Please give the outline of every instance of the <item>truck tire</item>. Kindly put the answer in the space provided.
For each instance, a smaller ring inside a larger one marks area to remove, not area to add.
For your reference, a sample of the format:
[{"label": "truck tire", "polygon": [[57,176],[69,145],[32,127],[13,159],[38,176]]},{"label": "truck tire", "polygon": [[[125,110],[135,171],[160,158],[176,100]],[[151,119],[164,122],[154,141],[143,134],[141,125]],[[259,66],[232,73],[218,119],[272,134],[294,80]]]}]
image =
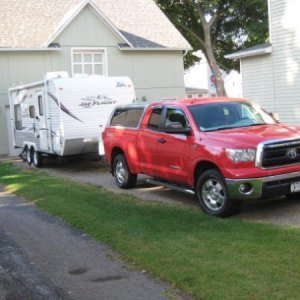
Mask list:
[{"label": "truck tire", "polygon": [[239,201],[235,200],[229,198],[227,190],[225,181],[223,176],[218,170],[214,169],[209,169],[200,175],[197,180],[195,192],[200,205],[204,212],[210,215],[220,217],[227,217],[232,215],[238,212],[239,205]]},{"label": "truck tire", "polygon": [[33,154],[32,157],[33,163],[36,168],[38,168],[42,167],[43,163],[43,158],[41,152],[40,152],[33,150]]},{"label": "truck tire", "polygon": [[137,177],[137,175],[130,172],[126,158],[123,154],[118,154],[115,158],[113,162],[113,173],[116,179],[117,184],[120,188],[125,189],[130,188],[136,185]]},{"label": "truck tire", "polygon": [[26,160],[29,166],[30,165],[32,164],[32,150],[28,147],[26,147],[25,152],[26,156]]}]

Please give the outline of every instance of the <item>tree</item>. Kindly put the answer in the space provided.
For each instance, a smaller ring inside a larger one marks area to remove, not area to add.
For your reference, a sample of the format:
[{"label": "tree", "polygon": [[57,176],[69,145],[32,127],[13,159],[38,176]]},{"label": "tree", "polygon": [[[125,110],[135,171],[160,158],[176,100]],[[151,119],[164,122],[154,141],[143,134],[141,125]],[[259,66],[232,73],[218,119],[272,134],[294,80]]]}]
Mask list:
[{"label": "tree", "polygon": [[[162,0],[157,0],[157,3],[174,24],[190,43],[194,51],[201,50],[205,56],[215,77],[217,93],[220,96],[226,95],[222,78],[220,68],[227,70],[239,68],[237,63],[223,58],[226,54],[237,51],[241,49],[265,42],[268,37],[268,17],[267,0]],[[198,59],[189,52],[185,59],[185,67],[187,68],[193,65]]]}]

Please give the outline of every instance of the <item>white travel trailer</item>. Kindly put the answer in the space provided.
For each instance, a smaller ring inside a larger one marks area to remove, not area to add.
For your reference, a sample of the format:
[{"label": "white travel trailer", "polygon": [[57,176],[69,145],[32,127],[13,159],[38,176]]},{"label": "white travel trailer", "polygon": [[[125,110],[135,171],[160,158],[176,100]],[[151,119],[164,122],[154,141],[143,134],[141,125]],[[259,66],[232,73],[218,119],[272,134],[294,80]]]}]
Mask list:
[{"label": "white travel trailer", "polygon": [[25,85],[15,86],[9,89],[9,93],[11,116],[11,122],[14,146],[22,149],[28,163],[40,168],[44,156],[51,155],[62,156],[98,152],[98,140],[113,109],[117,105],[135,102],[135,94],[132,81],[126,77],[106,77],[102,76],[70,78],[66,72],[47,73],[43,81]]}]

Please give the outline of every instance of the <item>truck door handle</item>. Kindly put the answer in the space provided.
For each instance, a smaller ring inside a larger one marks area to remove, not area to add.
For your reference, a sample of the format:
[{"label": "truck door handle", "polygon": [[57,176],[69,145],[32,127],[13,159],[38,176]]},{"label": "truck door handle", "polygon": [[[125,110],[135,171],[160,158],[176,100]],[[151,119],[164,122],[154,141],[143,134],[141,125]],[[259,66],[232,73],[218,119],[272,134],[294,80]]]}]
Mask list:
[{"label": "truck door handle", "polygon": [[158,142],[162,144],[165,144],[166,142],[167,141],[163,138],[159,138],[161,139],[158,139]]}]

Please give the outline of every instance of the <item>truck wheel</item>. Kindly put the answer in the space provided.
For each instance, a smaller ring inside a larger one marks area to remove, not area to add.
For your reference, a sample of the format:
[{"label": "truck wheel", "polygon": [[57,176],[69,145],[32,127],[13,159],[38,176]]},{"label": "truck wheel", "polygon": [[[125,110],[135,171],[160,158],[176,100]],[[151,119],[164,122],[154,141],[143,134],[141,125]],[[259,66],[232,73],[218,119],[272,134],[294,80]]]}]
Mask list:
[{"label": "truck wheel", "polygon": [[43,163],[43,158],[41,152],[40,152],[33,150],[33,163],[36,168],[38,168],[42,167]]},{"label": "truck wheel", "polygon": [[32,164],[32,150],[28,147],[26,147],[26,160],[29,166],[30,165]]},{"label": "truck wheel", "polygon": [[214,169],[210,169],[202,173],[199,177],[196,184],[196,196],[204,212],[211,215],[219,217],[227,217],[234,214],[238,212],[239,202],[228,197],[228,194],[225,181],[223,175],[219,171]]},{"label": "truck wheel", "polygon": [[114,160],[113,165],[113,173],[116,179],[116,182],[119,187],[124,189],[129,188],[135,186],[137,178],[137,175],[130,172],[127,161],[124,155],[122,154],[118,154]]}]

